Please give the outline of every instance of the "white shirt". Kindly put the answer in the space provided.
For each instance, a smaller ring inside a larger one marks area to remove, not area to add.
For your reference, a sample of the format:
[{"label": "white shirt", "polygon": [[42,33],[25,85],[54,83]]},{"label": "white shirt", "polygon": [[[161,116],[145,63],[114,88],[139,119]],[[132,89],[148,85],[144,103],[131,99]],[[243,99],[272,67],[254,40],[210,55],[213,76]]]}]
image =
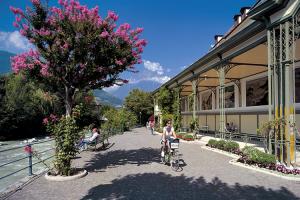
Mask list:
[{"label": "white shirt", "polygon": [[168,131],[167,126],[163,128],[163,132],[167,133],[166,134],[166,138],[168,138],[172,136],[173,136],[174,130],[173,126],[172,128],[171,126],[170,131]]},{"label": "white shirt", "polygon": [[89,138],[90,143],[91,142],[97,138],[99,134],[98,132],[94,132],[92,136],[92,137]]}]

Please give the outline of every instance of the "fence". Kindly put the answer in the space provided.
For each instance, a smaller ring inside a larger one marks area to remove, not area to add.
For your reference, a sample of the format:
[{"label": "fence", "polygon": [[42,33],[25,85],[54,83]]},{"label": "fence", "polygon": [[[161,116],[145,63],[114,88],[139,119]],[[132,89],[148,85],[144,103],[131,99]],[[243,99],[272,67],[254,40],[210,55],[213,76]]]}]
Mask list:
[{"label": "fence", "polygon": [[[54,139],[49,139],[30,143],[24,145],[20,145],[16,147],[8,148],[0,150],[0,191],[4,190],[7,186],[14,183],[27,176],[32,176],[34,173],[34,171],[39,171],[38,168],[46,168],[50,167],[46,162],[54,157]],[[40,164],[47,165],[42,167],[37,165]]]}]

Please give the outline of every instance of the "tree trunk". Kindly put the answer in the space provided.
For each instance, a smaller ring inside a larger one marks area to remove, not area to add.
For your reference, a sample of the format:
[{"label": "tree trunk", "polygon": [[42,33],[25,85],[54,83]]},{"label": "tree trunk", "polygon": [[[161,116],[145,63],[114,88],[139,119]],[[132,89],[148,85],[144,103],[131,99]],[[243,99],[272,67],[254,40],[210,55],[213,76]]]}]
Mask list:
[{"label": "tree trunk", "polygon": [[67,86],[65,86],[65,101],[66,117],[67,117],[71,116],[72,112],[73,104],[73,92],[72,92],[73,90]]}]

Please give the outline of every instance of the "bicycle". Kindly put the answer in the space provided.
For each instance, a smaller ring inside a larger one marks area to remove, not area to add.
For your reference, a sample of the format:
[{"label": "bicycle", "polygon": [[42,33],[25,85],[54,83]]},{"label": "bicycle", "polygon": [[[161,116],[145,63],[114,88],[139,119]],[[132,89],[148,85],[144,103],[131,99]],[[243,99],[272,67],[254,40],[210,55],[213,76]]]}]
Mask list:
[{"label": "bicycle", "polygon": [[161,160],[163,164],[165,164],[169,163],[172,170],[177,171],[178,171],[180,167],[179,152],[178,150],[179,146],[179,139],[174,139],[170,144],[170,149],[169,149],[167,144],[165,144],[169,141],[165,141],[165,143],[162,147],[161,148]]}]

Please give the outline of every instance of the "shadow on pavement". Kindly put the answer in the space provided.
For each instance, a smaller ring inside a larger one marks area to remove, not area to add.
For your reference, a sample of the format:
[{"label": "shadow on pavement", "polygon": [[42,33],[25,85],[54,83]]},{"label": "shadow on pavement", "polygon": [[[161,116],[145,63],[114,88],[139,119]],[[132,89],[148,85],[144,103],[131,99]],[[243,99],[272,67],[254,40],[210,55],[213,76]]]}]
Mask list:
[{"label": "shadow on pavement", "polygon": [[108,168],[112,168],[127,164],[131,164],[135,165],[140,166],[140,165],[149,164],[153,162],[160,162],[160,151],[159,149],[147,148],[141,148],[143,149],[129,150],[118,150],[110,151],[106,153],[102,154],[96,154],[94,158],[89,161],[87,161],[86,165],[83,167],[89,171],[98,171],[102,169]]},{"label": "shadow on pavement", "polygon": [[278,190],[274,190],[259,186],[244,186],[236,183],[235,185],[231,186],[223,182],[216,177],[210,182],[208,182],[202,177],[195,179],[181,175],[182,176],[173,176],[163,173],[145,173],[143,174],[129,175],[122,178],[113,180],[111,184],[99,185],[90,189],[88,193],[82,200],[95,199],[171,199],[194,199],[217,200],[227,200],[236,199],[251,200],[255,199],[272,200],[276,199],[285,200],[285,199],[290,200],[299,199],[284,187],[282,187]]}]

